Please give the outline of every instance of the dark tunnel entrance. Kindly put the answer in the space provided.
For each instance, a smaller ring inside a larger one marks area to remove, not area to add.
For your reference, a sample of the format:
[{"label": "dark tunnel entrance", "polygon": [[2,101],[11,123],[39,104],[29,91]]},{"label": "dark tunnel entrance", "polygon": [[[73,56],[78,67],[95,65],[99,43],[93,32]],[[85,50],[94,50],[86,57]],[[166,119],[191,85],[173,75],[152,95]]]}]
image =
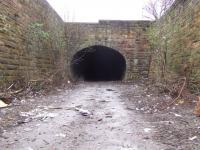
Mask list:
[{"label": "dark tunnel entrance", "polygon": [[75,78],[87,81],[113,81],[122,80],[125,74],[126,68],[126,62],[124,57],[117,51],[111,48],[110,48],[103,46],[94,46],[83,49],[75,54],[71,62],[71,71]]}]

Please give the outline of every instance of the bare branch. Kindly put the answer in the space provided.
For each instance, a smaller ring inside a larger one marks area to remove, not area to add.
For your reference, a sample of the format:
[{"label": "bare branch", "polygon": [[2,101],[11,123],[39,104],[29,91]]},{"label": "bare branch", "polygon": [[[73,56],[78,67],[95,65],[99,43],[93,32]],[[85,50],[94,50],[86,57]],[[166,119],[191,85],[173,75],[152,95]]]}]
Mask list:
[{"label": "bare branch", "polygon": [[158,20],[171,6],[173,4],[175,0],[150,0],[146,5],[144,9],[149,16],[147,17],[152,19],[154,20]]}]

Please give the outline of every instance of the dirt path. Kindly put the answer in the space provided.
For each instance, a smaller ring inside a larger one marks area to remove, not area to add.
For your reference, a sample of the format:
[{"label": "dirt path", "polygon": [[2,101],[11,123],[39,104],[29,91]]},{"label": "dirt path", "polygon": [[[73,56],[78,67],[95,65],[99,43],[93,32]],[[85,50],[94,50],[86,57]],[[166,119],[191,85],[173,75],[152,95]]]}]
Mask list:
[{"label": "dirt path", "polygon": [[[28,110],[22,107],[17,111],[19,116],[23,117],[16,127],[5,129],[0,137],[0,149],[5,150],[36,150],[40,149],[49,150],[153,150],[194,149],[198,149],[199,145],[199,133],[195,132],[189,134],[183,139],[177,136],[173,137],[173,129],[176,127],[181,130],[184,126],[187,129],[187,125],[193,130],[200,125],[198,120],[188,124],[186,119],[183,126],[179,126],[179,122],[175,125],[174,123],[178,114],[174,113],[157,114],[147,113],[147,107],[140,107],[143,100],[146,101],[161,98],[151,95],[141,95],[145,93],[145,87],[139,85],[135,85],[111,83],[84,83],[76,86],[74,90],[66,90],[60,91],[58,95],[53,95],[40,98],[31,102],[34,106]],[[186,145],[179,143],[181,142],[187,142]],[[171,130],[171,134],[166,134]],[[5,110],[8,111],[13,112],[13,110]],[[132,95],[128,95],[128,93],[132,93]],[[171,138],[167,137],[171,135]]]}]

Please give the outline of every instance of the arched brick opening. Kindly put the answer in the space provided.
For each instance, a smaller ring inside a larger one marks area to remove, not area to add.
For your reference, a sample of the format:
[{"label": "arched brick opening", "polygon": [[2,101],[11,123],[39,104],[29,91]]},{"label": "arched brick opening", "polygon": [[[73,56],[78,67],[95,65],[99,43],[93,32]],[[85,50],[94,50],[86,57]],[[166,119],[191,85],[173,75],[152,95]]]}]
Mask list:
[{"label": "arched brick opening", "polygon": [[74,55],[72,60],[71,63],[71,69],[73,76],[77,79],[88,81],[113,81],[122,80],[124,77],[126,69],[126,61],[123,55],[117,51],[111,48],[103,46],[96,45],[94,46],[88,47],[83,49],[79,51]]}]

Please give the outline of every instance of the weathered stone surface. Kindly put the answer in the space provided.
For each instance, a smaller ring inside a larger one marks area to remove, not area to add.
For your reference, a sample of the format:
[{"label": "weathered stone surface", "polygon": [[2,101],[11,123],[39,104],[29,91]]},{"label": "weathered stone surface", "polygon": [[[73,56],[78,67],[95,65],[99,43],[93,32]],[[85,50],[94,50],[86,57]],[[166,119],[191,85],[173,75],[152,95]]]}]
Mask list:
[{"label": "weathered stone surface", "polygon": [[[10,1],[0,0],[0,81],[14,80],[18,78],[27,78],[28,80],[33,79],[43,78],[47,72],[53,72],[53,70],[58,68],[58,63],[60,65],[61,55],[64,50],[64,46],[60,44],[64,37],[64,23],[62,20],[57,14],[45,0],[8,0]],[[38,24],[42,25],[41,30],[41,34],[47,33],[49,37],[45,39],[39,35],[34,35],[35,32],[31,30],[31,25],[35,25],[33,24]]]},{"label": "weathered stone surface", "polygon": [[[126,58],[127,66],[126,79],[134,79],[139,77],[142,75],[147,77],[149,61],[148,46],[145,33],[146,28],[149,26],[149,22],[141,21],[101,21],[97,24],[83,23],[64,23],[60,17],[55,12],[45,0],[32,1],[22,0],[14,0],[6,1],[0,0],[0,69],[0,79],[7,81],[7,77],[14,80],[22,77],[28,80],[33,79],[43,78],[46,73],[52,72],[56,69],[62,68],[64,72],[69,73],[71,59],[76,52],[89,46],[100,45],[110,47],[115,49],[121,53]],[[48,33],[48,37],[44,36]]]},{"label": "weathered stone surface", "polygon": [[[0,81],[9,81],[19,78],[36,79],[43,78],[47,73],[52,72],[60,68],[68,75],[69,74],[70,62],[75,53],[82,49],[90,46],[99,45],[110,47],[118,51],[126,58],[127,70],[125,79],[129,80],[148,75],[149,71],[149,46],[146,34],[146,30],[151,23],[147,21],[109,21],[103,20],[96,24],[94,23],[64,23],[62,20],[45,0],[0,0]],[[193,69],[191,70],[193,78],[198,78],[200,75],[200,58],[199,54],[200,40],[199,36],[200,18],[200,2],[192,0],[177,0],[171,9],[175,12],[173,19],[174,18],[180,18],[181,22],[181,40],[176,34],[168,32],[171,38],[170,54],[168,56],[170,59],[170,65],[176,69],[184,66],[183,62],[188,62],[190,67],[192,64]],[[181,45],[180,51],[177,51],[177,45]],[[34,28],[33,24],[40,27],[38,28]]]},{"label": "weathered stone surface", "polygon": [[71,46],[70,43],[66,43],[70,46],[68,55],[71,59],[75,53],[85,48],[96,45],[106,46],[114,49],[120,52],[124,56],[126,60],[127,68],[125,80],[130,80],[142,77],[147,77],[149,68],[149,52],[148,54],[149,48],[148,43],[145,32],[147,27],[149,27],[150,23],[149,21],[115,21],[103,20],[96,24],[94,23],[65,23],[66,34],[71,34],[70,38]]}]

